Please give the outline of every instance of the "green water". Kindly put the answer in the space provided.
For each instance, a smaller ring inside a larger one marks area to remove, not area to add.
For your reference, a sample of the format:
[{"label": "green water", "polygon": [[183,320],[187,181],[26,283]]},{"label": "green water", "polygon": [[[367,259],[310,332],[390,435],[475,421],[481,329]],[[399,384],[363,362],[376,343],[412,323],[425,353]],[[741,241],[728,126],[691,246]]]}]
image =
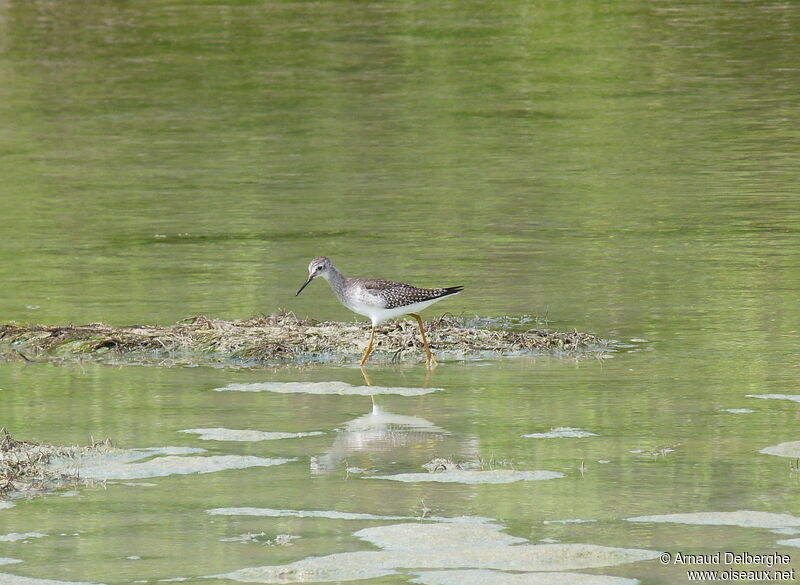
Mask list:
[{"label": "green water", "polygon": [[[312,472],[311,460],[329,453],[347,422],[372,411],[369,397],[212,391],[236,382],[340,381],[362,385],[361,372],[349,366],[261,369],[114,367],[92,364],[0,364],[0,423],[20,439],[72,444],[109,436],[119,447],[193,446],[221,454],[298,458],[282,466],[143,479],[154,486],[110,485],[25,500],[0,512],[0,534],[38,531],[49,536],[0,545],[0,555],[25,561],[0,569],[20,576],[116,584],[181,577],[212,584],[201,576],[372,547],[351,535],[376,521],[209,516],[214,507],[255,507],[417,516],[425,506],[438,516],[476,515],[494,518],[519,537],[675,552],[743,551],[800,553],[765,528],[627,522],[637,515],[748,510],[800,515],[800,478],[790,459],[757,453],[765,447],[799,439],[797,402],[748,398],[748,394],[800,394],[800,197],[800,6],[795,2],[462,2],[61,2],[0,0],[0,322],[167,324],[198,313],[232,320],[283,308],[322,320],[353,320],[321,282],[295,297],[311,258],[324,253],[347,275],[391,278],[423,285],[466,285],[465,292],[426,311],[428,317],[447,311],[488,316],[537,314],[553,327],[586,330],[627,344],[609,360],[538,358],[442,363],[428,379],[421,364],[372,365],[368,373],[376,385],[443,388],[422,397],[380,396],[379,405],[388,412],[423,418],[445,432],[349,446],[328,472]],[[564,472],[562,479],[501,485],[408,484],[347,474],[348,465],[379,475],[416,471],[434,456]],[[210,427],[294,432],[324,431],[322,436],[252,443],[203,441],[178,430]],[[652,561],[587,571],[661,584],[686,582],[685,569]],[[301,536],[286,547],[218,540],[248,532]],[[583,439],[521,438],[566,425],[597,434]],[[368,582],[407,583],[403,574]],[[590,523],[545,523],[565,519],[597,520]]]}]

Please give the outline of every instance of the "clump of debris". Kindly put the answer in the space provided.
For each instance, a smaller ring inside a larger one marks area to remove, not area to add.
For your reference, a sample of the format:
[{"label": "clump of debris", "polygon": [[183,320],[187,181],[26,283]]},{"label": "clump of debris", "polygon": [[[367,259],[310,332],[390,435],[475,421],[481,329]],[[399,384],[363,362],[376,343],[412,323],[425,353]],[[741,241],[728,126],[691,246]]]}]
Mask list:
[{"label": "clump of debris", "polygon": [[87,484],[79,477],[77,464],[73,471],[52,468],[49,464],[54,458],[69,459],[77,459],[84,455],[108,450],[112,448],[109,440],[98,442],[93,441],[87,446],[58,446],[18,440],[14,439],[5,428],[0,428],[0,497],[18,493],[29,494],[50,491],[56,489]]},{"label": "clump of debris", "polygon": [[[32,360],[39,357],[62,358],[88,357],[126,361],[178,358],[187,363],[237,361],[255,363],[276,363],[317,361],[342,362],[357,359],[363,352],[369,337],[370,324],[353,322],[324,322],[299,318],[291,312],[282,311],[269,315],[233,321],[196,316],[169,326],[152,326],[142,325],[117,327],[102,323],[74,326],[0,324],[0,359]],[[603,353],[608,344],[594,335],[577,331],[561,332],[535,328],[493,328],[492,324],[505,322],[445,315],[425,323],[429,344],[439,358],[448,359],[541,353]],[[386,361],[423,360],[422,343],[416,323],[410,320],[397,320],[382,325],[375,335],[375,356]]]}]

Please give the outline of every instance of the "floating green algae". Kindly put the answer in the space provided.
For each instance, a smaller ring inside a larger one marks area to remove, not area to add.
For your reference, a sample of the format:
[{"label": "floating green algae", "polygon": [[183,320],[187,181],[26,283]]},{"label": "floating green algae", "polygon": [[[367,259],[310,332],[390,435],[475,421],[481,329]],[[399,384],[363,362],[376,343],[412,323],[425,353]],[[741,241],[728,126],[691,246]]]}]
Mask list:
[{"label": "floating green algae", "polygon": [[283,565],[248,567],[212,577],[245,582],[282,584],[287,583],[340,582],[394,575],[409,571],[458,569],[512,571],[528,577],[520,577],[521,585],[525,578],[535,582],[530,573],[547,572],[552,579],[538,582],[574,582],[565,580],[555,581],[552,576],[564,577],[562,572],[607,567],[657,558],[657,551],[611,547],[588,544],[529,544],[526,539],[505,534],[499,525],[469,524],[428,524],[410,522],[369,528],[356,532],[355,536],[380,548],[379,550],[336,553],[324,556],[312,556]]}]

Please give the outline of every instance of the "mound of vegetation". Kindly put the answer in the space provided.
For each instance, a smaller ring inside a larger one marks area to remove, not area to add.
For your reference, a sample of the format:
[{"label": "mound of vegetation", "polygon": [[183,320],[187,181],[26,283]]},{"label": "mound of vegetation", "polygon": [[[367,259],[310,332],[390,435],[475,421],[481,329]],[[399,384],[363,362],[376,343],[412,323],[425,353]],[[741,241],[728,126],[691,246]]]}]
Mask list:
[{"label": "mound of vegetation", "polygon": [[[186,361],[197,362],[236,360],[248,362],[336,361],[344,362],[355,360],[362,354],[369,338],[369,324],[353,322],[324,322],[299,318],[290,312],[279,312],[267,316],[231,321],[198,316],[165,327],[144,325],[117,327],[100,323],[76,326],[19,325],[13,324],[0,325],[0,359],[34,359],[38,357],[76,357],[81,356],[119,359],[128,356],[131,360],[147,358],[182,358]],[[480,355],[509,355],[531,353],[570,353],[603,351],[604,343],[594,335],[577,331],[562,332],[533,328],[496,328],[506,322],[459,318],[446,315],[427,322],[425,326],[429,342],[435,353],[445,359],[458,359]],[[397,361],[425,359],[417,324],[410,320],[396,320],[382,325],[376,334],[375,354],[377,358]]]},{"label": "mound of vegetation", "polygon": [[77,463],[72,472],[67,468],[55,469],[50,466],[52,459],[77,459],[83,455],[111,449],[110,441],[94,442],[85,447],[69,446],[57,446],[17,440],[12,437],[5,428],[0,428],[0,497],[17,492],[33,493],[82,484]]}]

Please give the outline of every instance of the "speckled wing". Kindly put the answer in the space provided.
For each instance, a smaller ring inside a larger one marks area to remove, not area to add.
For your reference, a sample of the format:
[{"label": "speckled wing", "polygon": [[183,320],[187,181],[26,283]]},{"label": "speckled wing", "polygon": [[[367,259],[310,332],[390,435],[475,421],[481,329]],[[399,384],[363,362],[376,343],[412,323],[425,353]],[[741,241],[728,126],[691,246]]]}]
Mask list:
[{"label": "speckled wing", "polygon": [[361,279],[360,283],[368,293],[382,299],[385,309],[391,309],[440,298],[460,292],[464,288],[460,286],[454,287],[425,289],[398,282],[374,279]]}]

